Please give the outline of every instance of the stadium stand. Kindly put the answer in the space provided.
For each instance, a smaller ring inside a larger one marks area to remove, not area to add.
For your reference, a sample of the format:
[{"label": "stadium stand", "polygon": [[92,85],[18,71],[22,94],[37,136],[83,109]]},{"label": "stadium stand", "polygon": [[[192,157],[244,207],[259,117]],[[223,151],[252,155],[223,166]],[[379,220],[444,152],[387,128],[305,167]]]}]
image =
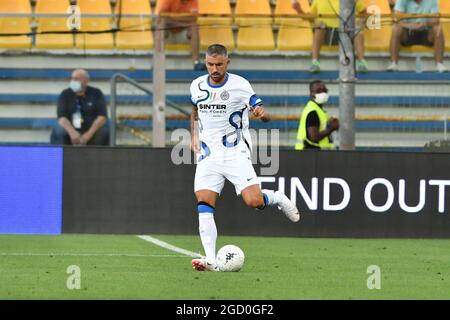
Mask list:
[{"label": "stadium stand", "polygon": [[[0,143],[48,143],[51,126],[55,123],[56,99],[61,90],[67,87],[71,69],[81,66],[89,70],[96,86],[100,87],[109,99],[109,79],[115,72],[124,73],[152,88],[151,58],[152,40],[149,21],[142,17],[129,19],[122,16],[120,23],[121,31],[115,34],[115,41],[111,33],[89,35],[89,44],[80,44],[78,34],[75,48],[69,39],[72,35],[62,35],[66,40],[53,40],[50,34],[36,36],[36,44],[30,52],[32,37],[0,37],[0,46],[6,54],[0,52]],[[199,19],[202,48],[219,39],[230,48],[237,48],[232,55],[232,71],[245,76],[254,83],[255,90],[261,95],[270,113],[275,117],[267,124],[252,122],[253,126],[281,129],[282,145],[293,144],[298,123],[298,114],[307,98],[307,82],[316,77],[326,80],[331,87],[330,114],[338,115],[337,51],[324,56],[322,72],[314,76],[307,72],[311,44],[310,29],[306,28],[308,22],[294,16],[289,0],[258,1],[259,6],[249,6],[250,1],[199,0]],[[423,54],[423,73],[401,72],[394,74],[375,71],[385,69],[389,36],[377,30],[370,39],[371,30],[366,30],[366,48],[370,53],[369,58],[374,71],[358,76],[356,122],[359,146],[405,146],[420,147],[424,142],[443,138],[444,119],[450,104],[450,92],[444,89],[450,79],[450,75],[434,73],[433,53]],[[170,48],[178,52],[167,51],[167,97],[189,111],[189,82],[200,74],[192,70],[189,51]],[[119,89],[119,112],[122,122],[151,134],[150,108],[152,99],[128,88]],[[139,0],[99,1],[104,8],[84,9],[84,13],[115,13],[115,18],[102,18],[105,27],[86,25],[93,31],[109,30],[117,24],[120,3],[124,14],[146,15],[155,12],[155,1]],[[30,13],[48,12],[61,13],[62,7],[49,5],[53,0],[0,2],[0,13]],[[11,21],[19,21],[27,32],[49,30],[44,18],[37,17],[34,24],[32,18],[0,17],[2,33],[18,32],[11,27]],[[247,47],[242,44],[245,28],[252,19],[266,21],[264,34],[256,27]],[[188,121],[175,112],[168,110],[168,128],[187,127]],[[414,70],[414,53],[402,53],[403,70]],[[119,134],[120,143],[142,144],[125,132]],[[383,13],[390,13],[386,0],[367,0],[368,4],[380,4]],[[450,16],[450,1],[441,1],[441,12]],[[448,48],[450,44],[448,22],[443,24]],[[94,1],[78,0],[77,4],[92,5]],[[243,26],[242,31],[230,24],[238,22]],[[303,8],[307,8],[307,1],[301,0]],[[235,20],[229,17],[230,13],[238,15]],[[387,19],[382,27],[390,28]],[[34,48],[45,49],[34,53]],[[54,28],[62,28],[61,24],[56,24]],[[246,1],[248,11],[244,10]]]},{"label": "stadium stand", "polygon": [[[278,33],[277,44],[278,51],[307,51],[311,49],[312,37],[311,25],[309,21],[299,18],[297,12],[292,7],[291,0],[278,0],[275,9],[275,24],[280,25]],[[310,8],[308,0],[299,0],[303,10],[307,13],[310,11]]]},{"label": "stadium stand", "polygon": [[[30,14],[30,17],[0,17],[0,34],[27,34],[31,32],[31,14],[32,12],[29,0],[19,0],[15,1],[0,1],[0,13],[7,14]],[[32,43],[32,37],[25,35],[21,35],[17,36],[0,36],[0,48],[29,49]]]},{"label": "stadium stand", "polygon": [[243,51],[269,51],[275,49],[275,42],[273,36],[271,10],[268,0],[237,0],[235,11],[235,21],[239,28],[237,39],[237,49]]},{"label": "stadium stand", "polygon": [[[235,50],[234,37],[231,26],[232,22],[230,2],[227,0],[199,0],[199,12],[200,16],[197,20],[199,26],[200,42],[201,50],[205,50],[211,43],[216,43],[219,38],[221,43],[231,50]],[[206,15],[211,15],[208,17],[204,16]]]},{"label": "stadium stand", "polygon": [[79,49],[112,49],[114,46],[113,33],[95,33],[112,29],[112,18],[92,17],[83,17],[83,14],[107,14],[112,15],[111,5],[109,0],[78,0],[76,4],[80,7],[81,15],[81,32],[93,32],[91,33],[84,33],[76,35],[76,47]]},{"label": "stadium stand", "polygon": [[[35,43],[35,48],[40,49],[62,49],[73,48],[74,44],[73,34],[47,34],[46,32],[68,32],[67,18],[63,17],[60,18],[56,17],[36,17],[37,27],[37,33]],[[69,0],[39,0],[36,2],[35,13],[38,14],[66,14],[68,8],[70,4]]]},{"label": "stadium stand", "polygon": [[[392,26],[385,23],[387,20],[383,16],[392,14],[389,4],[388,0],[365,0],[366,6],[370,14],[378,13],[382,15],[381,24],[380,29],[372,29],[366,28],[364,32],[365,39],[365,49],[370,52],[388,52],[390,47],[390,43],[392,30]],[[375,6],[375,8],[379,8],[379,11],[374,9],[372,6]]]},{"label": "stadium stand", "polygon": [[[71,34],[56,34],[67,30],[67,20],[63,18],[38,17],[33,21],[31,15],[33,11],[31,5],[35,5],[35,14],[66,14],[68,3],[79,5],[84,14],[112,15],[111,17],[97,18],[82,17],[81,32],[87,32],[75,36],[75,48],[85,50],[97,49],[95,51],[104,50],[142,50],[150,52],[153,48],[152,20],[143,17],[157,12],[159,2],[150,0],[80,0],[76,1],[62,0],[21,0],[19,1],[0,1],[0,13],[7,14],[28,13],[31,17],[0,17],[0,34],[17,33],[29,34],[34,30],[38,33],[34,37],[29,35],[0,37],[0,49],[73,49],[73,40]],[[286,52],[299,52],[308,53],[311,49],[312,37],[311,24],[305,19],[300,18],[292,8],[289,0],[272,1],[268,0],[199,0],[200,15],[198,19],[201,47],[204,51],[208,44],[218,39],[232,50],[255,53],[263,51]],[[368,7],[372,5],[379,7],[383,16],[381,29],[365,29],[365,48],[369,53],[380,54],[387,54],[389,50],[391,31],[391,11],[388,0],[364,0]],[[450,47],[450,1],[440,1],[441,12],[449,18],[442,18],[447,51]],[[402,54],[412,56],[418,53],[431,55],[434,49],[424,46],[414,46],[410,47],[402,47]],[[191,49],[188,41],[181,43],[166,43],[166,50],[187,52]],[[337,55],[337,46],[324,46],[323,51],[333,55]],[[304,10],[308,11],[310,7],[308,0],[299,0]],[[144,15],[140,17],[122,17],[118,19],[120,13],[125,14]],[[122,30],[116,33],[108,33],[118,24]],[[111,12],[114,7],[114,16]]]},{"label": "stadium stand", "polygon": [[[165,50],[170,51],[176,51],[174,52],[181,51],[190,51],[191,46],[187,38],[186,36],[185,39],[176,38],[174,42],[170,39],[166,40],[165,45]],[[162,2],[156,1],[155,2],[155,13],[158,14],[160,10],[160,5],[158,5]]]},{"label": "stadium stand", "polygon": [[450,51],[450,1],[441,0],[439,3],[440,3],[440,13],[446,17],[441,19],[441,25],[444,33],[445,41],[445,47],[446,51]]},{"label": "stadium stand", "polygon": [[137,14],[142,16],[135,18],[124,17],[119,20],[116,20],[117,28],[125,31],[119,31],[116,35],[116,48],[120,50],[128,49],[137,50],[148,50],[152,49],[154,44],[153,33],[151,30],[152,26],[152,19],[144,16],[152,14],[150,3],[146,0],[118,0],[115,9],[116,18],[121,14]]}]

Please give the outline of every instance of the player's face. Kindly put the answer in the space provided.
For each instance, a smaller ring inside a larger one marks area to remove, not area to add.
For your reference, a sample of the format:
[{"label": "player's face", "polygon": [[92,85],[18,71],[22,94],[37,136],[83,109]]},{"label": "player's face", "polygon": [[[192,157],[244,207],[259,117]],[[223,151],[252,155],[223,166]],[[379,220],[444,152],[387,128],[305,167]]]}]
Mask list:
[{"label": "player's face", "polygon": [[223,56],[219,55],[216,55],[212,56],[206,56],[205,61],[206,66],[211,80],[212,80],[213,84],[220,84],[224,81],[229,64],[230,60],[227,58]]}]

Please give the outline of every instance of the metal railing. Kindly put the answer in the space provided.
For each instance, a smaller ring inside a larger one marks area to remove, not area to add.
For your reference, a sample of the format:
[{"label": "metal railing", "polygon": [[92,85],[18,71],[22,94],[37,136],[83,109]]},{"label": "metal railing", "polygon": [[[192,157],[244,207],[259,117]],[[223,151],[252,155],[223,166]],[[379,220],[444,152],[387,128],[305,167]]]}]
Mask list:
[{"label": "metal railing", "polygon": [[[131,78],[121,73],[116,73],[111,77],[110,84],[110,104],[111,112],[110,135],[110,146],[116,146],[117,126],[117,85],[119,80],[125,82],[134,87],[140,90],[149,96],[153,96],[153,92],[147,88],[143,85]],[[166,106],[171,108],[189,117],[190,113],[184,110],[179,106],[175,103],[166,98]]]}]

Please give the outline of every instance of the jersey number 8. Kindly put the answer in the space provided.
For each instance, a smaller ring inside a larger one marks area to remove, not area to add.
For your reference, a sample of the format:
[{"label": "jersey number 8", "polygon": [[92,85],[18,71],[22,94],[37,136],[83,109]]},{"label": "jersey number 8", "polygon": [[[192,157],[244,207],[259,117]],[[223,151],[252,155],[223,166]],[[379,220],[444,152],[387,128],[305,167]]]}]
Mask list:
[{"label": "jersey number 8", "polygon": [[[236,111],[231,114],[229,118],[229,122],[234,129],[235,127],[235,130],[223,136],[223,145],[228,148],[233,147],[234,147],[240,142],[242,134],[242,129],[243,125],[242,122],[243,112],[241,111]],[[236,135],[236,139],[234,141],[230,142],[228,140],[229,137],[235,135]]]}]

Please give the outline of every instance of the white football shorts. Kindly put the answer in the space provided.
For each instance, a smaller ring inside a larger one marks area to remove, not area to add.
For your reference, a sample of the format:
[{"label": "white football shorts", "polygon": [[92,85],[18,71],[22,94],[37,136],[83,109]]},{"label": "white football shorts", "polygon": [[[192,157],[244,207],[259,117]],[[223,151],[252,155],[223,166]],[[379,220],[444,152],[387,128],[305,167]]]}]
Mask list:
[{"label": "white football shorts", "polygon": [[206,189],[220,194],[224,186],[226,180],[230,181],[234,186],[237,195],[240,195],[242,190],[252,185],[259,184],[259,182],[251,161],[247,156],[243,156],[234,160],[222,161],[207,157],[197,164],[194,182],[194,190],[195,192]]}]

